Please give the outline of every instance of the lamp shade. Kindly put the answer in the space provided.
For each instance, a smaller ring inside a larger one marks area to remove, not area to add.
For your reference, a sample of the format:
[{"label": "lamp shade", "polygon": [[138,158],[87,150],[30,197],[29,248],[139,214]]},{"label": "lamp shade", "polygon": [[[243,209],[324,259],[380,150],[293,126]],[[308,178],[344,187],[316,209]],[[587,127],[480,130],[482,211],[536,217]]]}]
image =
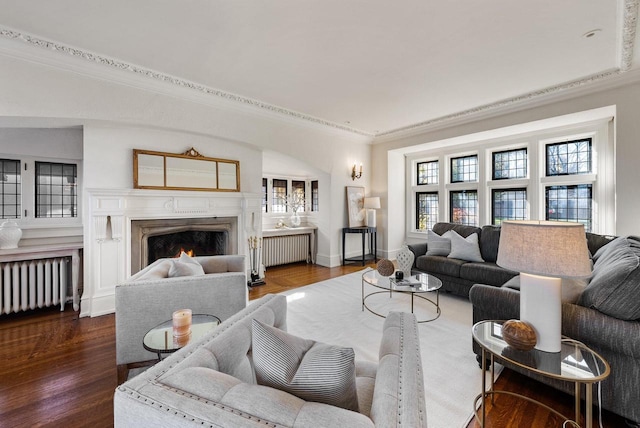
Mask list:
[{"label": "lamp shade", "polygon": [[378,197],[367,197],[365,198],[364,199],[363,208],[368,209],[378,209],[381,207],[380,204],[380,198]]},{"label": "lamp shade", "polygon": [[585,278],[591,275],[591,265],[584,226],[578,223],[551,221],[502,221],[501,226],[500,241],[496,263],[501,267],[518,272],[536,275],[560,278]]}]

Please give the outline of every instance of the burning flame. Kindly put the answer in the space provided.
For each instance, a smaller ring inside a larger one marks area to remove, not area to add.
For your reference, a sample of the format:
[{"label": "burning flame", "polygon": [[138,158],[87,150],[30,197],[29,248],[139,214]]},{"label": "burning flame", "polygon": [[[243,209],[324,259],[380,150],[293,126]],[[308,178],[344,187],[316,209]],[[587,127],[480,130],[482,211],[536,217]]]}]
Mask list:
[{"label": "burning flame", "polygon": [[181,248],[179,252],[173,257],[175,258],[179,258],[183,252],[187,254],[188,256],[193,257],[195,256],[195,252],[192,249],[186,250],[183,248]]}]

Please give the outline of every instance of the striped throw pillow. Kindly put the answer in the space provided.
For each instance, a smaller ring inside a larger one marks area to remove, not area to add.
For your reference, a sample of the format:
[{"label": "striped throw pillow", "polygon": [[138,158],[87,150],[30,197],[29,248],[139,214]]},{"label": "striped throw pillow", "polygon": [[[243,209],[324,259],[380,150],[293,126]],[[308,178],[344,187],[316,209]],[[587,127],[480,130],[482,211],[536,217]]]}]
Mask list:
[{"label": "striped throw pillow", "polygon": [[252,323],[252,348],[254,367],[258,384],[268,386],[285,391],[307,401],[319,402],[351,410],[358,411],[354,355],[353,349],[329,345],[297,337],[254,319]]}]

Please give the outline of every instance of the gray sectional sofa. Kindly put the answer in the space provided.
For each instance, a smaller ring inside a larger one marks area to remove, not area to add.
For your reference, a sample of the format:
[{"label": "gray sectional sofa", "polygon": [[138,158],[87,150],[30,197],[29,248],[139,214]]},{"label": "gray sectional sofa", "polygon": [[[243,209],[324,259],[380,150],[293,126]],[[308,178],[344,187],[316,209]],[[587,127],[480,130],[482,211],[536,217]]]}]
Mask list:
[{"label": "gray sectional sofa", "polygon": [[232,427],[427,427],[424,384],[417,324],[413,314],[392,312],[384,323],[378,363],[355,361],[355,381],[357,393],[358,412],[328,404],[305,400],[284,391],[255,383],[258,353],[252,353],[252,331],[255,332],[255,319],[268,326],[286,330],[286,297],[279,295],[267,295],[225,321],[198,342],[188,345],[116,389],[114,399],[114,415],[115,427],[183,427],[187,426]]},{"label": "gray sectional sofa", "polygon": [[[563,281],[562,334],[585,344],[607,360],[611,368],[611,374],[602,384],[602,407],[627,419],[640,426],[640,238],[628,237],[611,238],[587,233],[587,240],[593,256],[594,268],[587,285],[580,288],[580,292],[565,292],[571,289],[571,283]],[[520,299],[519,292],[519,277],[515,277],[501,287],[483,284],[474,285],[470,291],[470,300],[473,305],[473,323],[489,319],[509,320],[519,318]],[[537,377],[541,381],[570,394],[575,393],[573,384]],[[481,354],[475,342],[473,347],[476,354]],[[593,403],[599,403],[595,395]]]},{"label": "gray sectional sofa", "polygon": [[448,257],[447,255],[431,255],[427,240],[421,243],[409,245],[409,249],[415,254],[413,270],[429,273],[437,277],[443,282],[442,290],[468,298],[470,288],[477,283],[481,283],[496,286],[501,286],[519,273],[504,269],[496,265],[500,235],[500,228],[495,226],[474,227],[450,223],[436,223],[431,231],[441,236],[452,229],[465,239],[474,233],[478,234],[479,250],[484,262],[471,261]]}]

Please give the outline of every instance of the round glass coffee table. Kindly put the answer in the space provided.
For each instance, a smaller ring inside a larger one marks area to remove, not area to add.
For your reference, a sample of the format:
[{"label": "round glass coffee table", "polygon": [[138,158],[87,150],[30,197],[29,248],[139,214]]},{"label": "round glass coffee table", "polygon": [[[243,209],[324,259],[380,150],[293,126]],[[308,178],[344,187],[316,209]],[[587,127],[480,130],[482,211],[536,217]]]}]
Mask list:
[{"label": "round glass coffee table", "polygon": [[[502,326],[505,321],[496,321],[490,320],[477,322],[472,328],[473,339],[480,347],[482,351],[482,392],[475,399],[476,416],[480,422],[480,426],[484,428],[486,416],[485,401],[488,395],[492,397],[496,394],[505,394],[515,396],[540,406],[571,423],[568,427],[580,426],[581,412],[581,386],[584,385],[585,393],[585,408],[584,427],[592,428],[592,385],[607,378],[610,373],[610,367],[606,360],[598,354],[583,344],[567,337],[562,336],[561,351],[556,353],[545,352],[534,349],[527,351],[521,351],[514,349],[505,342],[502,336]],[[501,363],[518,367],[526,373],[541,375],[545,377],[575,383],[575,420],[568,418],[550,407],[531,398],[513,392],[493,390],[494,378],[494,357]],[[488,356],[490,357],[491,371],[491,383],[487,391],[485,371]],[[482,415],[477,415],[478,409]],[[477,403],[480,399],[480,408]]]},{"label": "round glass coffee table", "polygon": [[213,315],[201,314],[193,314],[192,319],[191,336],[184,342],[174,341],[173,332],[173,320],[166,321],[154,327],[145,334],[143,341],[144,348],[151,352],[155,352],[160,360],[162,354],[172,353],[192,342],[199,339],[212,329],[220,324],[221,320],[217,317]]},{"label": "round glass coffee table", "polygon": [[[435,307],[436,315],[431,318],[417,320],[418,324],[433,321],[440,317],[441,311],[439,304],[439,290],[442,286],[441,280],[434,276],[424,273],[414,273],[409,277],[402,280],[397,280],[393,277],[382,276],[375,270],[368,270],[362,274],[362,311],[366,308],[369,312],[386,319],[386,315],[379,313],[367,306],[366,300],[371,296],[383,293],[388,293],[390,298],[396,293],[410,294],[411,298],[411,313],[414,313],[414,298],[418,298],[429,303]],[[382,290],[365,294],[365,283]],[[427,293],[435,293],[435,300],[426,297]]]}]

